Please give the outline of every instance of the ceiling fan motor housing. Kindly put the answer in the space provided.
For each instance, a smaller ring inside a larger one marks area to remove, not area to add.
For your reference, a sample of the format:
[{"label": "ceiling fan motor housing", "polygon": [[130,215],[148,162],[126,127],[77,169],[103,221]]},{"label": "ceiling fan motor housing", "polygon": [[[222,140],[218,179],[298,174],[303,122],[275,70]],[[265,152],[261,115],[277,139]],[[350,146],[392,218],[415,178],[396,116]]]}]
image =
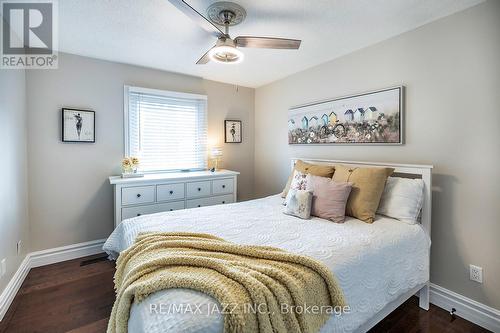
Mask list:
[{"label": "ceiling fan motor housing", "polygon": [[207,15],[210,20],[214,23],[221,26],[231,26],[239,24],[246,18],[246,12],[244,8],[236,3],[223,1],[219,2],[216,2],[209,6],[207,10]]},{"label": "ceiling fan motor housing", "polygon": [[218,39],[216,43],[216,47],[225,46],[232,47],[236,47],[235,41],[230,38],[222,37]]}]

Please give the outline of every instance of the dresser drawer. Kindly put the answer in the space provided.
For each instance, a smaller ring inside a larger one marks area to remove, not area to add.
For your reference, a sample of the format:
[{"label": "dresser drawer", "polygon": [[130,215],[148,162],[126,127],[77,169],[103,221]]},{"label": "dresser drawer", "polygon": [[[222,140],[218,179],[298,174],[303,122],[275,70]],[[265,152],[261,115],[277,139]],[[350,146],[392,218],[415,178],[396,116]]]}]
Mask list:
[{"label": "dresser drawer", "polygon": [[175,184],[166,184],[158,185],[157,188],[157,200],[158,202],[163,201],[169,201],[174,200],[183,199],[185,195],[184,187],[184,183],[177,183]]},{"label": "dresser drawer", "polygon": [[204,207],[213,205],[212,201],[210,199],[212,198],[201,198],[199,199],[195,199],[187,200],[186,203],[186,208],[191,208]]},{"label": "dresser drawer", "polygon": [[211,197],[212,205],[216,205],[233,203],[234,202],[234,198],[233,194],[229,195],[223,195]]},{"label": "dresser drawer", "polygon": [[186,204],[186,208],[193,208],[210,206],[215,205],[233,203],[234,199],[233,195],[223,195],[221,196],[217,196],[206,198],[195,199],[187,200]]},{"label": "dresser drawer", "polygon": [[134,207],[122,208],[122,220],[134,217],[150,214],[169,211],[179,210],[185,208],[184,201],[176,201],[178,202],[173,202],[160,204],[140,206]]},{"label": "dresser drawer", "polygon": [[212,181],[212,192],[214,195],[230,193],[233,193],[234,189],[233,180],[232,178],[229,178],[225,179],[220,179]]},{"label": "dresser drawer", "polygon": [[195,182],[187,183],[186,188],[187,194],[187,198],[194,198],[198,197],[209,196],[211,193],[211,182],[209,181],[204,181],[200,182]]},{"label": "dresser drawer", "polygon": [[149,203],[153,203],[155,200],[155,186],[142,186],[140,187],[130,187],[122,188],[122,205],[142,204]]}]

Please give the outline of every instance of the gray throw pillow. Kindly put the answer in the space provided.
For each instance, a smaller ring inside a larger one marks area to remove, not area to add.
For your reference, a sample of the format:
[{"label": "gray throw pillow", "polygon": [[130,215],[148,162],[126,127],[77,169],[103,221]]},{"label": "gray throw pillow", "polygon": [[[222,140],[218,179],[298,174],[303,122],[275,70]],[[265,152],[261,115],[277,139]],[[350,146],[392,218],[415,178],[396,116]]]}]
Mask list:
[{"label": "gray throw pillow", "polygon": [[284,213],[290,215],[298,217],[304,219],[309,219],[311,214],[312,199],[313,195],[311,191],[305,190],[290,190],[287,197],[286,205],[284,209]]}]

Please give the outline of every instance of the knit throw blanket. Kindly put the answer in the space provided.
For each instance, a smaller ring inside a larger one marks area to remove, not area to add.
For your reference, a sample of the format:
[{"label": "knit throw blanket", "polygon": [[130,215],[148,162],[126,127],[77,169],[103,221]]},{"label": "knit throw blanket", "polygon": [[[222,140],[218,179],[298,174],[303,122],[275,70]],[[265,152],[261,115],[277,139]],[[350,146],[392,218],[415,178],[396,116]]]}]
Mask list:
[{"label": "knit throw blanket", "polygon": [[[189,233],[141,233],[131,247],[120,254],[116,264],[115,282],[116,298],[108,325],[107,333],[126,333],[132,302],[140,302],[153,293],[164,289],[175,288],[193,289],[209,295],[216,299],[222,306],[226,305],[231,310],[224,314],[224,332],[317,332],[332,314],[328,309],[345,305],[343,294],[330,270],[321,263],[311,258],[287,252],[276,248],[257,246],[238,245],[207,234]],[[316,306],[322,311],[301,311],[308,306]],[[302,307],[300,311],[294,311],[298,306]]]}]

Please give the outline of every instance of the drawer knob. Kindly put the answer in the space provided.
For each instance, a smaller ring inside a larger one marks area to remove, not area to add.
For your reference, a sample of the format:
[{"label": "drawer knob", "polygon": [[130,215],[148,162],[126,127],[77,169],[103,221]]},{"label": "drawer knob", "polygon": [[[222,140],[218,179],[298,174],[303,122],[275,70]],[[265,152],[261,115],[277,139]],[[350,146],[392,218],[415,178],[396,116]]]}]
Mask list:
[{"label": "drawer knob", "polygon": [[139,214],[138,212],[137,216],[141,216],[140,212]]},{"label": "drawer knob", "polygon": [[224,185],[222,185],[223,190],[226,186]]},{"label": "drawer knob", "polygon": [[201,188],[196,189],[199,191],[201,191]]},{"label": "drawer knob", "polygon": [[201,207],[201,205],[198,205],[198,207]]},{"label": "drawer knob", "polygon": [[174,193],[173,190],[171,190],[168,192],[172,195]]},{"label": "drawer knob", "polygon": [[225,204],[225,201],[222,201],[222,204]]},{"label": "drawer knob", "polygon": [[140,198],[141,196],[142,195],[138,193],[137,196],[137,198]]}]

